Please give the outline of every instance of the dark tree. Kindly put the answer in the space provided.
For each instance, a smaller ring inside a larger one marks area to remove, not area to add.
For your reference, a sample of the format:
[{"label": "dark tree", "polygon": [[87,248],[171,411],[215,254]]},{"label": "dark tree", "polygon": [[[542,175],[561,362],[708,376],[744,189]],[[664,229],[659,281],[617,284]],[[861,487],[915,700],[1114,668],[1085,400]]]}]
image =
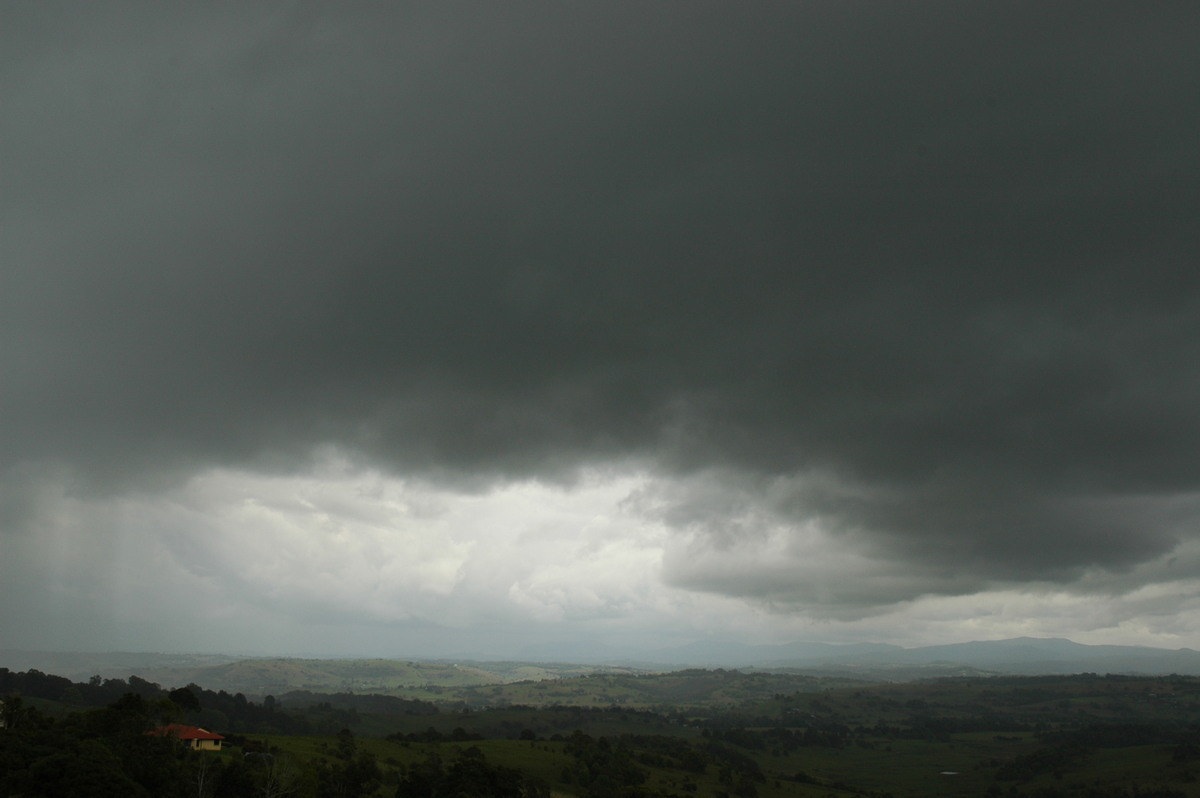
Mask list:
[{"label": "dark tree", "polygon": [[186,713],[200,712],[201,705],[196,695],[189,689],[185,687],[181,687],[170,691],[167,697]]}]

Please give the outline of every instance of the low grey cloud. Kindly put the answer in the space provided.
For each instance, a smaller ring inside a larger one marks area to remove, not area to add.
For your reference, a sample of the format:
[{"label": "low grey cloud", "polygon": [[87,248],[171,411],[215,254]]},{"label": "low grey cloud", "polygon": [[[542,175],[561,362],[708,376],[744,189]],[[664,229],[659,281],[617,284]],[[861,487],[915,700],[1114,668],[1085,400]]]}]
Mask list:
[{"label": "low grey cloud", "polygon": [[[862,618],[911,601],[1039,584],[1081,589],[1099,574],[1144,574],[1196,539],[1200,457],[1200,294],[1196,128],[1200,120],[1199,13],[1188,4],[929,3],[906,8],[854,3],[512,5],[412,4],[177,9],[154,5],[81,9],[43,2],[8,9],[2,36],[0,311],[0,506],[5,548],[26,552],[58,493],[84,501],[168,495],[211,470],[306,478],[323,446],[380,473],[477,496],[531,480],[568,487],[601,470],[651,475],[622,505],[639,522],[669,529],[661,570],[667,586],[752,600],[783,613]],[[562,580],[528,578],[511,595],[547,603]],[[197,523],[212,525],[216,504],[203,505]],[[353,518],[353,501],[328,516]]]}]

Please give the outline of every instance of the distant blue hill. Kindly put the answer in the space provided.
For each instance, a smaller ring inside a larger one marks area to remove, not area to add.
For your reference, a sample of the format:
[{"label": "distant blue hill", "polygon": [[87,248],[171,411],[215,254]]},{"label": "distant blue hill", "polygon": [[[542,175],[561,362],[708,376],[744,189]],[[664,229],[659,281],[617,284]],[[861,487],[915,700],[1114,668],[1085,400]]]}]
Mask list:
[{"label": "distant blue hill", "polygon": [[644,659],[664,664],[688,664],[715,667],[825,667],[837,666],[882,668],[905,666],[956,666],[1000,673],[1023,674],[1055,674],[1084,672],[1200,675],[1200,652],[1188,648],[1174,650],[1139,646],[1085,645],[1062,638],[1021,638],[911,648],[871,643],[847,645],[807,642],[755,646],[705,641],[656,652]]},{"label": "distant blue hill", "polygon": [[875,643],[866,643],[842,645],[816,642],[794,642],[778,645],[751,645],[714,641],[700,641],[643,656],[652,662],[673,663],[730,667],[756,665],[772,662],[837,660],[876,656],[883,656],[906,651],[898,646]]}]

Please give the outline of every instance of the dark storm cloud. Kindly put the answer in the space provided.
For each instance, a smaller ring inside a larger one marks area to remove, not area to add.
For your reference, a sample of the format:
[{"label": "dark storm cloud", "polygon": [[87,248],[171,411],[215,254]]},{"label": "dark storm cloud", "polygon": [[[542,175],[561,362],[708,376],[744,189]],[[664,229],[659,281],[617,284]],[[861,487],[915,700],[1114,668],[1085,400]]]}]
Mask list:
[{"label": "dark storm cloud", "polygon": [[[213,464],[299,468],[312,447],[329,442],[396,469],[457,479],[566,478],[581,464],[636,458],[667,474],[718,468],[741,476],[753,502],[776,477],[831,474],[839,490],[798,489],[770,512],[871,539],[881,552],[961,568],[979,579],[1068,578],[1090,564],[1114,568],[1170,551],[1196,518],[1163,520],[1155,503],[1200,489],[1200,297],[1197,224],[1200,15],[1191,4],[805,4],[443,5],[207,9],[18,7],[3,30],[3,364],[3,467],[65,462],[85,485],[135,484]],[[720,535],[721,509],[694,523]],[[880,597],[891,601],[921,592],[912,585]],[[1106,500],[1146,511],[1103,512]]]}]

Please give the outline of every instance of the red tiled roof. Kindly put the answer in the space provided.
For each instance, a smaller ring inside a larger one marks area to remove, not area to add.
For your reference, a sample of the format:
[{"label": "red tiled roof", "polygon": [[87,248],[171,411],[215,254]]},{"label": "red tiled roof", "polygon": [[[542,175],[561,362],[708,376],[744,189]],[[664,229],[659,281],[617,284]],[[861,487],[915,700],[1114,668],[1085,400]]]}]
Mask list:
[{"label": "red tiled roof", "polygon": [[157,736],[171,736],[183,740],[199,739],[204,740],[223,740],[224,736],[197,727],[178,724],[170,724],[156,729],[148,733]]}]

